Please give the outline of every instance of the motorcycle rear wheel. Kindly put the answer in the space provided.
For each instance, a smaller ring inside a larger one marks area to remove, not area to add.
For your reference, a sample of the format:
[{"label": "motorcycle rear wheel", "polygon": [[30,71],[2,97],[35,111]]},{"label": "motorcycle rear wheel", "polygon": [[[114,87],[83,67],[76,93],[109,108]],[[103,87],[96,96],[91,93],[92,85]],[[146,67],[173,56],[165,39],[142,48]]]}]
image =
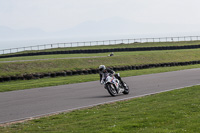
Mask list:
[{"label": "motorcycle rear wheel", "polygon": [[125,85],[123,94],[127,95],[128,93],[129,95],[129,89],[128,85],[124,82],[124,86]]}]

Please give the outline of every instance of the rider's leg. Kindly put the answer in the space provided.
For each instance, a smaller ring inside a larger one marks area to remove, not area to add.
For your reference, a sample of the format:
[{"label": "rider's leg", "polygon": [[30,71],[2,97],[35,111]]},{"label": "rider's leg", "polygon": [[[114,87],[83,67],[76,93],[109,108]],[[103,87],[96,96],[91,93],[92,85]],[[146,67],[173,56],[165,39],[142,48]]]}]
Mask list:
[{"label": "rider's leg", "polygon": [[124,86],[124,83],[121,78],[118,74],[113,75],[121,82],[122,86]]}]

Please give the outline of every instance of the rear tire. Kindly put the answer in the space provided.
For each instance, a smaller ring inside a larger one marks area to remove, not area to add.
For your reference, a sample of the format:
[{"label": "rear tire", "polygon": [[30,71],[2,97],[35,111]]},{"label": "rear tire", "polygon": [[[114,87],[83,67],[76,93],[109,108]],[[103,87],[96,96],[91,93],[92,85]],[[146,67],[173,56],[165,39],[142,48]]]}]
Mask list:
[{"label": "rear tire", "polygon": [[110,95],[112,96],[116,96],[118,94],[116,89],[113,84],[107,84],[106,87],[107,85],[107,89]]},{"label": "rear tire", "polygon": [[128,93],[129,95],[129,88],[125,82],[124,81],[124,85],[125,85],[123,94],[127,95]]}]

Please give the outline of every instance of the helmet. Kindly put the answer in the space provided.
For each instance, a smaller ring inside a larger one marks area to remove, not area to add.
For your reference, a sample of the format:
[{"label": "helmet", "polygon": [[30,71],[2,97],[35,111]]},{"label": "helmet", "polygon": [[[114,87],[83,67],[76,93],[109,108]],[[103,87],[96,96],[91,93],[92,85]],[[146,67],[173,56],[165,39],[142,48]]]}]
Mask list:
[{"label": "helmet", "polygon": [[106,69],[105,65],[100,65],[99,68],[100,71],[102,71]]}]

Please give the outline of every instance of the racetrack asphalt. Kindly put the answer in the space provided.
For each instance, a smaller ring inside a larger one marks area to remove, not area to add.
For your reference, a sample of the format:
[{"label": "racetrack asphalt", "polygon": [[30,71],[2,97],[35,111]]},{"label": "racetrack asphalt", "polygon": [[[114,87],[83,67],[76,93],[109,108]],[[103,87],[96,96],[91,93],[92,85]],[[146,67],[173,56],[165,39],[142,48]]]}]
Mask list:
[{"label": "racetrack asphalt", "polygon": [[161,73],[129,77],[122,78],[128,85],[130,89],[130,95],[125,95],[121,94],[115,97],[111,97],[108,92],[104,88],[98,81],[89,82],[74,84],[65,85],[49,87],[29,89],[9,92],[4,92],[0,93],[0,124],[11,122],[33,118],[72,110],[108,103],[148,95],[167,91],[191,86],[199,84],[200,80],[200,68],[196,68],[198,69],[193,69],[177,71]]}]

